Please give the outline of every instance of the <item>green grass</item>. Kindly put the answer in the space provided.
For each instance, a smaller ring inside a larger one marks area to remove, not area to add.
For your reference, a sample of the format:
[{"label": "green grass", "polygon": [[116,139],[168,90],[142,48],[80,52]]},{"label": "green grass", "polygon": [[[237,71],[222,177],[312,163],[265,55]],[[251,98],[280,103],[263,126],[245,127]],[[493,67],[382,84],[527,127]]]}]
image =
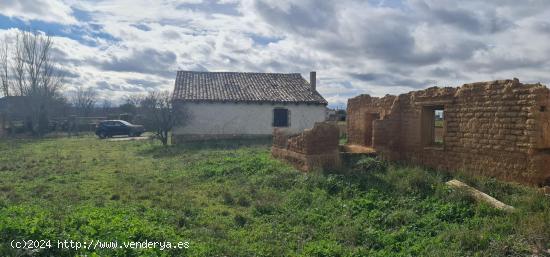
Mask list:
[{"label": "green grass", "polygon": [[[0,142],[0,256],[19,256],[27,254],[36,256],[342,256],[529,256],[538,250],[550,248],[550,200],[532,189],[489,179],[459,177],[464,181],[517,208],[517,213],[506,214],[485,205],[476,203],[462,193],[450,191],[442,185],[451,176],[413,167],[390,165],[386,168],[378,161],[362,161],[353,175],[302,173],[285,164],[271,158],[268,144],[239,144],[230,142],[162,148],[157,142],[143,141],[111,142],[85,137],[36,140],[10,140]],[[64,250],[55,248],[33,252],[11,249],[9,242],[15,239],[75,240],[132,241],[188,241],[191,247],[182,250],[128,249]]]}]

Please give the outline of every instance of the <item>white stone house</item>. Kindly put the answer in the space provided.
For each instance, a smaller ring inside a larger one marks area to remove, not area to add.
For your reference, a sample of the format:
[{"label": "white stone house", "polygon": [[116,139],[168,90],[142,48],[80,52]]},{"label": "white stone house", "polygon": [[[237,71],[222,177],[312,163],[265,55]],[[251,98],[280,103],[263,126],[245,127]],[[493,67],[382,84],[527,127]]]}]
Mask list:
[{"label": "white stone house", "polygon": [[224,72],[210,72],[178,71],[173,94],[174,105],[185,108],[190,117],[186,125],[174,128],[172,137],[174,143],[191,140],[261,137],[271,136],[274,128],[285,128],[291,132],[300,132],[308,128],[312,128],[316,122],[324,121],[327,102],[316,90],[316,72],[310,72],[310,82],[306,81],[300,74]]}]

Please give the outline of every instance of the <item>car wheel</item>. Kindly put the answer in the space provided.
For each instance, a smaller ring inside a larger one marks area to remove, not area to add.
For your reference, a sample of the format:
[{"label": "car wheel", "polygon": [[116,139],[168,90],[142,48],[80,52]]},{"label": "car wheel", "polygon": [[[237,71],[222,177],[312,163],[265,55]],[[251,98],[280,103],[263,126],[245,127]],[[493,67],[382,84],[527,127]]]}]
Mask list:
[{"label": "car wheel", "polygon": [[104,132],[100,132],[99,134],[99,138],[102,139],[103,139],[107,138],[107,134]]}]

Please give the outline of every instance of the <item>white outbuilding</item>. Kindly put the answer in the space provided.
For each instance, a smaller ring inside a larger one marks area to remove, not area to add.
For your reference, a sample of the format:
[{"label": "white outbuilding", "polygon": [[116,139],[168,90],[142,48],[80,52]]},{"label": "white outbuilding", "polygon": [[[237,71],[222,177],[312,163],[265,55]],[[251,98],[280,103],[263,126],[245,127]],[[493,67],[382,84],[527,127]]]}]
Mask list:
[{"label": "white outbuilding", "polygon": [[285,128],[290,132],[300,132],[308,128],[312,128],[316,122],[325,121],[327,101],[316,91],[316,72],[310,72],[310,82],[306,81],[299,73],[284,74],[280,73],[211,72],[178,71],[173,94],[174,105],[185,109],[189,115],[189,119],[184,126],[176,127],[173,131],[173,142],[208,139],[249,138],[271,136],[274,128]]}]

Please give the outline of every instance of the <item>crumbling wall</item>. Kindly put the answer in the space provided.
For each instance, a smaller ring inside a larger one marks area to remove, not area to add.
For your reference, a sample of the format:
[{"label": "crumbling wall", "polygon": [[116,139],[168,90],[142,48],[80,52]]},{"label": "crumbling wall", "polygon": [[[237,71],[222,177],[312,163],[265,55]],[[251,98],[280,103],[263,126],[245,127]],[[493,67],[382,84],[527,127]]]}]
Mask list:
[{"label": "crumbling wall", "polygon": [[388,95],[382,98],[372,97],[368,95],[361,95],[348,100],[347,113],[347,122],[348,144],[357,145],[361,145],[372,146],[372,134],[368,132],[372,130],[372,120],[380,119],[385,117],[390,114],[392,106],[395,100],[395,96]]},{"label": "crumbling wall", "polygon": [[[524,85],[516,79],[466,84],[458,88],[431,88],[400,95],[396,97],[390,115],[373,122],[373,147],[387,159],[406,161],[438,169],[455,170],[529,184],[542,185],[550,182],[550,165],[549,122],[550,94],[548,88],[539,84]],[[428,145],[425,114],[435,107],[444,109],[444,120],[443,145]],[[351,104],[351,112],[366,108]],[[356,124],[364,121],[356,120],[349,123]]]},{"label": "crumbling wall", "polygon": [[334,123],[326,122],[316,123],[312,129],[307,129],[303,132],[298,134],[290,134],[287,130],[279,128],[273,130],[273,139],[272,154],[274,157],[283,159],[289,162],[297,168],[303,171],[309,171],[315,169],[337,169],[340,165],[338,142],[338,128]]}]

